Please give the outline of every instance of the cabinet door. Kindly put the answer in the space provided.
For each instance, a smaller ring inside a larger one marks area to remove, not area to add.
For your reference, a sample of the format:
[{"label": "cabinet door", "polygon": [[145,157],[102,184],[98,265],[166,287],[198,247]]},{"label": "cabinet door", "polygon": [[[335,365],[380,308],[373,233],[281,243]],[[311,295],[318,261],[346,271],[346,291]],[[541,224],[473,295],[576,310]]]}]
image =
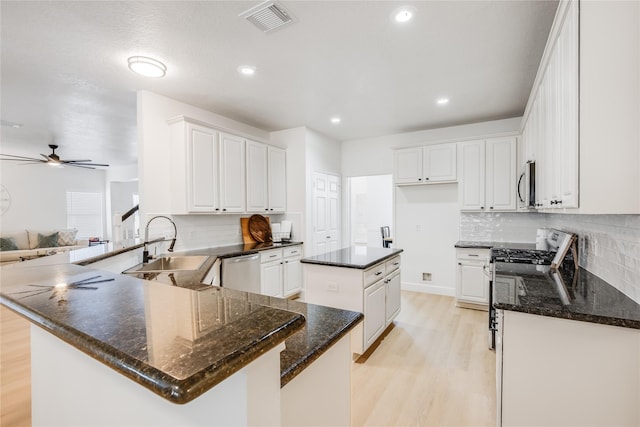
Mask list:
[{"label": "cabinet door", "polygon": [[386,285],[386,325],[389,325],[395,318],[399,314],[401,306],[401,286],[400,273],[399,271],[389,276],[385,279]]},{"label": "cabinet door", "polygon": [[485,208],[485,141],[469,141],[461,143],[459,148],[460,152],[461,177],[458,185],[460,209],[467,211],[483,211]]},{"label": "cabinet door", "polygon": [[449,143],[447,144],[438,144],[423,147],[423,169],[425,182],[431,182],[454,181],[457,179],[456,156],[457,147],[456,143]]},{"label": "cabinet door", "polygon": [[246,187],[247,202],[246,206],[248,212],[253,212],[264,213],[268,211],[268,196],[267,185],[268,181],[267,150],[267,145],[248,140],[246,143],[246,174],[247,178]]},{"label": "cabinet door", "polygon": [[377,282],[364,290],[364,351],[378,338],[385,329],[386,321],[386,317],[385,313],[386,307],[386,286],[385,281],[381,279]]},{"label": "cabinet door", "polygon": [[283,265],[284,269],[283,292],[283,296],[287,297],[301,291],[302,287],[302,270],[300,260],[300,258],[296,258],[292,259],[285,259]]},{"label": "cabinet door", "polygon": [[488,304],[488,277],[485,272],[485,263],[481,261],[458,259],[458,286],[456,292],[456,296],[459,301],[483,304]]},{"label": "cabinet door", "polygon": [[517,182],[516,171],[516,154],[517,147],[515,138],[501,138],[499,139],[491,139],[486,141],[486,190],[486,203],[487,207],[490,211],[501,210],[516,210],[516,186]]},{"label": "cabinet door", "polygon": [[560,190],[560,208],[578,208],[578,113],[579,106],[578,85],[578,2],[570,2],[569,10],[560,33],[558,43],[561,54],[559,104],[560,108],[559,117],[561,132],[562,167],[558,177],[561,181]]},{"label": "cabinet door", "polygon": [[395,184],[411,184],[422,183],[423,175],[423,151],[421,146],[416,148],[412,148],[397,150],[394,154],[394,180]]},{"label": "cabinet door", "polygon": [[188,123],[187,128],[187,176],[188,190],[187,203],[189,212],[215,212],[219,206],[218,195],[219,184],[218,171],[218,132],[206,127]]},{"label": "cabinet door", "polygon": [[243,138],[228,134],[221,133],[220,140],[220,210],[223,212],[245,212],[245,141]]},{"label": "cabinet door", "polygon": [[274,147],[268,147],[268,207],[270,212],[286,212],[286,151],[282,149]]},{"label": "cabinet door", "polygon": [[282,265],[280,261],[269,263],[261,264],[261,294],[272,296],[283,297],[282,288]]}]

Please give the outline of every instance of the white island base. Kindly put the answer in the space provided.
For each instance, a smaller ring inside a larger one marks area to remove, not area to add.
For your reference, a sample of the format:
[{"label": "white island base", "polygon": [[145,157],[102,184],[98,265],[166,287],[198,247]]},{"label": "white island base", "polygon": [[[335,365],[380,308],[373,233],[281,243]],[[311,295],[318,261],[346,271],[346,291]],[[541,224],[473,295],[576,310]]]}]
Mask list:
[{"label": "white island base", "polygon": [[32,423],[33,427],[46,426],[124,426],[128,427],[149,426],[307,426],[316,425],[349,426],[351,415],[351,363],[350,334],[346,334],[309,366],[280,389],[280,353],[285,347],[284,343],[279,345],[191,402],[181,405],[170,402],[36,326],[31,325],[32,367]]}]

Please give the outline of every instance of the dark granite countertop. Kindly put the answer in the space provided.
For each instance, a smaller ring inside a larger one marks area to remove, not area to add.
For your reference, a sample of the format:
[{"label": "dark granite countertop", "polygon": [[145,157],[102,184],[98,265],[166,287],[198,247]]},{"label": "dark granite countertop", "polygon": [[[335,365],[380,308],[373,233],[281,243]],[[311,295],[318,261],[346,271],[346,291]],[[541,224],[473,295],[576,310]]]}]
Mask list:
[{"label": "dark granite countertop", "polygon": [[356,247],[352,246],[335,251],[325,253],[310,257],[304,258],[300,261],[303,263],[315,264],[339,267],[362,269],[366,269],[380,262],[400,254],[404,250],[400,249],[369,247]]},{"label": "dark granite countertop", "polygon": [[[260,302],[238,297],[237,292],[215,287],[201,287],[198,291],[176,286],[169,286],[71,264],[54,265],[2,270],[2,304],[25,316],[37,325],[163,397],[175,403],[185,403],[205,392],[304,327],[306,318],[301,313],[280,308],[284,302],[258,298]],[[360,320],[355,312],[345,328],[350,329]],[[197,316],[199,323],[191,320]]]},{"label": "dark granite countertop", "polygon": [[494,283],[494,308],[532,314],[576,320],[608,325],[640,329],[640,305],[602,279],[582,268],[574,274],[572,270],[562,270],[561,274],[553,273],[548,266],[538,266],[526,264],[506,263],[495,263],[496,279]]},{"label": "dark granite countertop", "polygon": [[481,241],[458,241],[454,246],[457,248],[468,248],[485,249],[498,248],[521,249],[536,249],[536,243],[510,242]]}]

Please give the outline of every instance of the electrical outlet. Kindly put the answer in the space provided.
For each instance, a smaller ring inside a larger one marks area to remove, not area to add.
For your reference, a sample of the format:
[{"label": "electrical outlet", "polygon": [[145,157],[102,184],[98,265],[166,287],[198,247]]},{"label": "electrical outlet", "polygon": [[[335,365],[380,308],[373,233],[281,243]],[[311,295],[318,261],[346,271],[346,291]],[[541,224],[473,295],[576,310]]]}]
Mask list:
[{"label": "electrical outlet", "polygon": [[431,281],[432,279],[432,274],[430,273],[423,272],[422,275],[422,280],[425,281]]},{"label": "electrical outlet", "polygon": [[328,282],[326,290],[329,292],[338,292],[338,284],[335,282]]},{"label": "electrical outlet", "polygon": [[416,232],[421,232],[422,230],[422,229],[421,225],[417,224],[419,225],[416,225]]}]

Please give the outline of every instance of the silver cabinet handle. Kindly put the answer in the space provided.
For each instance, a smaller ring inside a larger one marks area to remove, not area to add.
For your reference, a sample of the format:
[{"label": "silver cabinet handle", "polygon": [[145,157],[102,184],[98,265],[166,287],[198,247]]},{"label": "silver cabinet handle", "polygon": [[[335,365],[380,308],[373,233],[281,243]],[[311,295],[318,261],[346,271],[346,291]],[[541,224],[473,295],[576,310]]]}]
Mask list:
[{"label": "silver cabinet handle", "polygon": [[477,254],[468,254],[468,256],[475,257],[479,257],[479,255]]}]

